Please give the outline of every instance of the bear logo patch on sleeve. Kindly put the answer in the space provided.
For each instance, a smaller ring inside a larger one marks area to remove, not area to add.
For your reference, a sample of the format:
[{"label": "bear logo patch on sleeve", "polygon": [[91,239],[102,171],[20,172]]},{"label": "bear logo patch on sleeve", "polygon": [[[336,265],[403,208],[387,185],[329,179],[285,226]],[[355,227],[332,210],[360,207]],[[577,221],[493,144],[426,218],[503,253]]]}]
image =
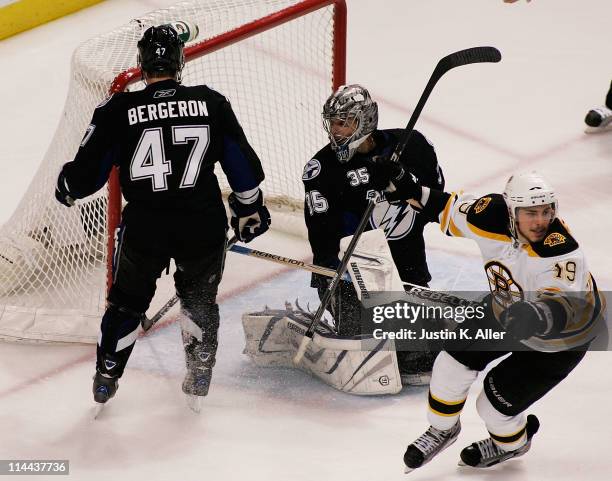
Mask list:
[{"label": "bear logo patch on sleeve", "polygon": [[566,241],[566,237],[563,235],[557,232],[553,232],[546,237],[543,243],[545,245],[549,247],[553,247],[560,244],[564,244]]},{"label": "bear logo patch on sleeve", "polygon": [[474,208],[475,213],[478,214],[485,210],[491,201],[491,197],[484,197],[480,199],[479,199]]}]

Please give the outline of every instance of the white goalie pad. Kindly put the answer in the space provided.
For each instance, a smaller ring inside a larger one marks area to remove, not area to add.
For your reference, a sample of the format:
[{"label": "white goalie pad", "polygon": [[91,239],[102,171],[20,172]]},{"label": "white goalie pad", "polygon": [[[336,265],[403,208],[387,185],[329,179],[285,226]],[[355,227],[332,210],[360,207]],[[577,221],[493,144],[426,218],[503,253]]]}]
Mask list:
[{"label": "white goalie pad", "polygon": [[[404,293],[403,284],[395,265],[383,229],[376,229],[362,233],[347,268],[360,300],[366,305],[371,292],[382,291]],[[341,239],[339,258],[343,256],[353,236],[348,236]]]},{"label": "white goalie pad", "polygon": [[[324,325],[320,324],[298,368],[311,374],[333,387],[347,393],[359,395],[381,395],[398,393],[402,387],[393,341],[355,338],[340,338]],[[289,309],[283,310],[272,310],[267,308],[261,312],[245,313],[242,318],[246,343],[244,352],[259,366],[268,367],[296,367],[292,360],[312,318],[302,311]]]}]

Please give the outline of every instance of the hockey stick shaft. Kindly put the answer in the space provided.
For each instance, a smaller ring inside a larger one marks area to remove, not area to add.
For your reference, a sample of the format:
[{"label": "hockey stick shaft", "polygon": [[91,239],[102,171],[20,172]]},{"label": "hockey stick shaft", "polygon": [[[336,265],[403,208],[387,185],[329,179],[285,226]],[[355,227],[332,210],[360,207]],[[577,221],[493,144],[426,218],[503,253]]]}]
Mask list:
[{"label": "hockey stick shaft", "polygon": [[[391,157],[391,161],[398,162],[412,134],[415,125],[433,89],[442,76],[452,68],[474,63],[497,62],[501,61],[501,53],[494,47],[474,47],[449,54],[438,62],[398,142]],[[296,365],[301,361],[314,334],[315,329],[330,301],[338,283],[345,270],[351,256],[375,206],[376,200],[370,199],[368,205],[338,268],[327,289],[319,307],[309,327],[305,333],[298,350],[293,360]]]},{"label": "hockey stick shaft", "polygon": [[375,199],[370,199],[368,205],[352,238],[342,258],[339,266],[336,270],[327,288],[319,306],[310,324],[303,337],[297,352],[293,359],[295,364],[299,364],[305,353],[311,340],[312,340],[315,330],[332,298],[333,294],[343,275],[346,270],[349,260],[355,249],[358,241],[361,235],[364,231],[368,223],[372,212],[376,204]]},{"label": "hockey stick shaft", "polygon": [[396,147],[391,158],[394,161],[398,161],[412,134],[415,125],[434,87],[444,74],[453,68],[474,63],[495,63],[501,61],[501,53],[494,47],[482,46],[484,47],[475,47],[455,52],[441,59],[436,66],[427,84]]},{"label": "hockey stick shaft", "polygon": [[[334,277],[336,272],[332,269],[279,255],[249,248],[242,246],[234,245],[229,250],[235,253],[260,259],[298,269],[322,275],[328,277]],[[459,304],[470,302],[469,300],[447,293],[435,290],[407,282],[402,282],[408,294],[418,295],[419,291],[425,291],[442,294],[452,303]],[[347,271],[342,277],[342,281],[353,282]],[[377,259],[374,255],[370,260]],[[425,299],[430,299],[430,297],[425,297]]]},{"label": "hockey stick shaft", "polygon": [[[335,273],[335,270],[298,260],[271,253],[266,252],[238,245],[233,245],[229,250],[235,253],[264,260],[275,263],[288,266],[307,271],[329,277],[333,277]],[[342,279],[350,281],[350,277],[346,273]]]},{"label": "hockey stick shaft", "polygon": [[[177,295],[174,295],[171,299],[166,302],[155,315],[150,318],[146,318],[141,322],[144,333],[148,331],[178,302],[179,299]],[[234,246],[238,239],[235,236],[227,241],[226,247],[226,251],[230,249]]]}]

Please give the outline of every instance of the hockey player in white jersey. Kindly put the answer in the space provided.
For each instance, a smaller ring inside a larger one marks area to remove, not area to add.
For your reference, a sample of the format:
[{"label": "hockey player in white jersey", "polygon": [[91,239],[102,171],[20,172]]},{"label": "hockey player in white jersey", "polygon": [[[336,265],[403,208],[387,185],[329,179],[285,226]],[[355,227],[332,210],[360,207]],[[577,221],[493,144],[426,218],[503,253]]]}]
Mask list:
[{"label": "hockey player in white jersey", "polygon": [[[491,315],[523,349],[515,350],[485,375],[482,391],[476,402],[477,410],[491,436],[462,449],[460,464],[484,468],[526,453],[539,426],[538,418],[524,412],[566,377],[582,359],[601,326],[605,303],[590,273],[582,250],[558,214],[558,203],[553,189],[539,174],[532,172],[511,176],[502,194],[489,194],[480,198],[470,194],[441,192],[418,185],[415,179],[398,168],[393,174],[385,194],[389,200],[407,199],[424,214],[438,219],[442,231],[450,236],[471,238],[479,244],[491,292]],[[404,459],[407,472],[423,465],[456,440],[460,431],[459,417],[471,385],[491,361],[506,355],[508,351],[492,351],[476,341],[468,350],[454,351],[451,340],[436,359],[430,384],[428,419],[431,425],[427,431],[408,446]]]}]

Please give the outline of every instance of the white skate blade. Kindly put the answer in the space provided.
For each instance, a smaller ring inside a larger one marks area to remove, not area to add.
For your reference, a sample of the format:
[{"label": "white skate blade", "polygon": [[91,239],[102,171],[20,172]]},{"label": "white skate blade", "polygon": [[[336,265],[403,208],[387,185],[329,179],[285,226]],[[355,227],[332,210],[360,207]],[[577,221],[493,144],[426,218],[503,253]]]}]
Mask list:
[{"label": "white skate blade", "polygon": [[188,395],[186,395],[186,399],[188,407],[194,412],[199,414],[201,412],[204,396]]},{"label": "white skate blade", "polygon": [[404,473],[407,474],[408,474],[415,470],[414,469],[404,465]]},{"label": "white skate blade", "polygon": [[93,419],[95,420],[98,419],[98,418],[102,412],[105,406],[105,403],[99,403],[95,402]]}]

